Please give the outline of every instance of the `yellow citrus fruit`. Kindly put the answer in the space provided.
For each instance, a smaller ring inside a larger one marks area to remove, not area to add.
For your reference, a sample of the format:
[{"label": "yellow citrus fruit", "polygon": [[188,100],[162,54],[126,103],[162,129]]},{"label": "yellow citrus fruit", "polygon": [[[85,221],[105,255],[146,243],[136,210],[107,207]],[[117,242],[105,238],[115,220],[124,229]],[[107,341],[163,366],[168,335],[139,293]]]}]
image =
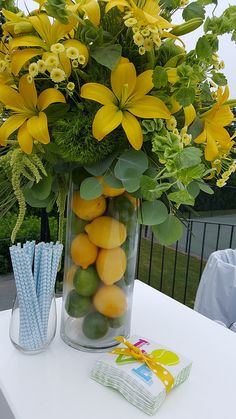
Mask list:
[{"label": "yellow citrus fruit", "polygon": [[127,262],[125,251],[122,248],[118,247],[110,250],[105,249],[101,249],[98,254],[96,262],[96,266],[97,272],[101,280],[107,285],[111,285],[120,280],[123,276],[126,270]]},{"label": "yellow citrus fruit", "polygon": [[108,216],[102,216],[95,219],[89,224],[85,225],[85,230],[88,234],[90,241],[99,247],[106,249],[110,249],[115,248],[119,246],[125,242],[127,234],[125,225],[113,218]]},{"label": "yellow citrus fruit", "polygon": [[93,299],[94,305],[98,312],[106,316],[111,318],[115,318],[119,317],[123,315],[127,308],[126,296],[122,289],[115,285],[105,286],[99,289],[95,295]]},{"label": "yellow citrus fruit", "polygon": [[79,193],[80,192],[76,191],[73,196],[72,201],[72,209],[75,214],[80,218],[83,220],[90,221],[97,217],[98,217],[104,213],[106,209],[106,201],[104,197],[102,196],[92,200],[85,200],[81,198]]},{"label": "yellow citrus fruit", "polygon": [[71,257],[74,263],[84,269],[87,269],[89,265],[93,264],[96,260],[98,251],[97,246],[96,246],[92,243],[90,241],[87,234],[81,233],[80,234],[76,236],[73,240],[71,244]]},{"label": "yellow citrus fruit", "polygon": [[103,187],[103,194],[108,197],[113,197],[118,196],[124,193],[125,191],[125,189],[123,188],[113,188],[111,187],[107,184],[102,176],[97,176],[97,178]]}]

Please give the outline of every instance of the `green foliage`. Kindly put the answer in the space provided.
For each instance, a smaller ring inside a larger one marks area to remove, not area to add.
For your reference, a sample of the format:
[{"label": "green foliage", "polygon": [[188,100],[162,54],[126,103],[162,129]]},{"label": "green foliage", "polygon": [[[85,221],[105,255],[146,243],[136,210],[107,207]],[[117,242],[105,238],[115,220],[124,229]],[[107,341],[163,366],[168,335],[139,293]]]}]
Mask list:
[{"label": "green foliage", "polygon": [[116,150],[121,150],[126,144],[126,140],[122,131],[118,130],[105,138],[99,142],[92,136],[91,127],[94,115],[79,114],[78,115],[66,120],[60,120],[53,126],[52,133],[53,140],[56,147],[57,154],[66,161],[76,162],[82,165],[88,166],[94,164],[108,156]]},{"label": "green foliage", "polygon": [[64,24],[67,24],[68,22],[68,18],[69,14],[67,10],[65,9],[66,5],[66,4],[65,0],[47,0],[46,5],[45,3],[45,8],[49,16],[51,16],[59,21]]},{"label": "green foliage", "polygon": [[175,99],[184,107],[189,106],[189,105],[194,103],[195,97],[195,89],[192,87],[181,87],[177,92],[175,96]]},{"label": "green foliage", "polygon": [[93,58],[97,61],[96,62],[112,70],[115,68],[119,61],[121,56],[122,49],[121,45],[117,44],[118,45],[109,45],[102,47],[95,47],[91,48],[90,54],[92,58]]},{"label": "green foliage", "polygon": [[82,199],[88,200],[95,199],[102,195],[103,191],[103,188],[100,182],[94,177],[89,177],[82,181],[80,188],[80,195]]},{"label": "green foliage", "polygon": [[148,225],[152,225],[152,226],[156,225],[161,224],[166,220],[168,216],[168,212],[166,207],[164,203],[159,200],[156,200],[152,202],[144,201],[144,203],[143,201],[138,209],[138,220],[140,224]]},{"label": "green foliage", "polygon": [[181,222],[177,217],[170,213],[166,219],[162,224],[156,225],[152,227],[153,232],[159,243],[163,245],[167,246],[175,242],[181,238],[183,234],[183,226]]},{"label": "green foliage", "polygon": [[196,1],[197,2],[191,2],[188,6],[184,8],[182,15],[185,21],[189,21],[190,19],[198,17],[204,19],[205,17],[205,10],[203,6]]},{"label": "green foliage", "polygon": [[166,70],[162,67],[160,66],[156,66],[153,72],[153,81],[154,87],[158,88],[164,87],[166,86],[168,82],[168,78]]},{"label": "green foliage", "polygon": [[212,56],[213,51],[209,41],[207,37],[205,36],[203,36],[199,38],[196,45],[196,51],[199,58],[206,58],[206,59]]},{"label": "green foliage", "polygon": [[211,32],[217,36],[222,35],[226,33],[232,33],[232,38],[231,36],[232,41],[236,42],[236,6],[229,6],[223,13],[220,17],[217,17],[213,16],[212,18],[208,17],[205,22],[204,26],[204,30],[207,34],[207,32]]}]

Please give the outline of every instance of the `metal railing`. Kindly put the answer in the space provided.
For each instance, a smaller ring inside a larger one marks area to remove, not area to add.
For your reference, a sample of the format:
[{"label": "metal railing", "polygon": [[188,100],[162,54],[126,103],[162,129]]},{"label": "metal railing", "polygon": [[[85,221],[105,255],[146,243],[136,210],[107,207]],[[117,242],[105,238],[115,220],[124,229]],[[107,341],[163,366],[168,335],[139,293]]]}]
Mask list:
[{"label": "metal railing", "polygon": [[[183,238],[170,247],[166,247],[159,244],[148,226],[141,226],[141,231],[139,243],[137,269],[136,277],[166,294],[187,305],[193,307],[195,297],[199,282],[205,265],[209,255],[216,250],[228,248],[236,248],[236,223],[226,223],[221,220],[217,221],[211,221],[207,219],[188,219],[188,227],[185,231]],[[0,266],[5,260],[7,251],[3,254],[0,247]],[[5,241],[8,247],[9,238],[4,239],[0,239],[0,246]]]},{"label": "metal railing", "polygon": [[170,247],[161,246],[155,238],[150,228],[142,225],[139,244],[137,270],[137,277],[144,282],[187,305],[193,307],[195,297],[199,282],[205,265],[208,258],[211,253],[217,250],[229,248],[236,248],[236,224],[205,220],[190,219],[183,238]]}]

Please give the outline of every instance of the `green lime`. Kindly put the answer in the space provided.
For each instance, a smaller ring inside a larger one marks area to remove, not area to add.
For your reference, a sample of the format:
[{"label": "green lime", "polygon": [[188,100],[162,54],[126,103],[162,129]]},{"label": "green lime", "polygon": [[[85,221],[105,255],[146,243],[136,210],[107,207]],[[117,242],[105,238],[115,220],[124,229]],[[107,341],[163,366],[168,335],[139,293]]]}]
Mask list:
[{"label": "green lime", "polygon": [[96,271],[94,267],[91,266],[86,269],[78,268],[74,276],[73,282],[75,289],[80,296],[88,297],[93,295],[97,289],[100,281]]},{"label": "green lime", "polygon": [[84,335],[90,339],[98,339],[106,335],[107,331],[108,331],[109,327],[108,319],[101,314],[97,312],[92,312],[94,313],[89,313],[85,318],[82,326]]},{"label": "green lime", "polygon": [[91,299],[87,297],[81,296],[74,290],[71,290],[67,296],[65,306],[66,310],[69,315],[70,316],[76,318],[82,317],[86,314],[88,313],[92,304]]},{"label": "green lime", "polygon": [[77,235],[78,234],[84,232],[84,228],[88,223],[87,221],[79,219],[76,215],[73,214],[71,225],[71,229],[73,233]]},{"label": "green lime", "polygon": [[125,322],[126,318],[126,313],[121,316],[116,318],[110,318],[109,320],[109,324],[111,328],[118,328],[122,326]]},{"label": "green lime", "polygon": [[112,216],[121,222],[126,223],[130,221],[130,218],[132,218],[134,214],[135,210],[133,205],[129,200],[129,199],[124,196],[119,196],[110,200],[109,207],[108,209],[111,216]]}]

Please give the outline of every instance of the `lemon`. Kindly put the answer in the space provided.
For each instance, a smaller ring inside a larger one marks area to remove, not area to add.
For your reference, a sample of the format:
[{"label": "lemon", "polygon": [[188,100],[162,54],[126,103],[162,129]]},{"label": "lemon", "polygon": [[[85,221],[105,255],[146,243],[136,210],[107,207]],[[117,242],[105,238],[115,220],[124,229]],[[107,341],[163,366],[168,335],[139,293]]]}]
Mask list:
[{"label": "lemon", "polygon": [[98,251],[97,247],[92,243],[90,241],[87,234],[83,233],[78,234],[73,240],[71,244],[71,257],[73,261],[76,265],[80,266],[84,269],[87,269],[89,265],[93,264],[96,260]]},{"label": "lemon", "polygon": [[83,220],[90,221],[97,217],[98,217],[104,213],[106,209],[106,200],[103,195],[95,199],[89,200],[85,200],[80,197],[80,193],[77,191],[75,192],[74,192],[71,205],[72,205],[72,209],[75,214],[80,218]]},{"label": "lemon", "polygon": [[66,310],[69,315],[70,316],[76,318],[82,317],[86,314],[87,314],[90,309],[92,305],[92,303],[91,299],[87,297],[81,296],[74,290],[71,290],[67,296],[65,306]]},{"label": "lemon", "polygon": [[106,335],[107,331],[108,331],[109,327],[108,319],[99,313],[95,312],[96,313],[90,313],[85,317],[82,328],[84,335],[90,339],[98,339]]},{"label": "lemon", "polygon": [[98,287],[99,283],[99,279],[95,269],[91,266],[86,269],[77,269],[76,274],[75,272],[73,283],[75,288],[78,293],[79,294],[83,296],[91,296],[94,294]]},{"label": "lemon", "polygon": [[125,189],[123,188],[113,188],[111,187],[107,184],[102,176],[97,176],[97,178],[103,187],[103,194],[108,197],[113,197],[118,196],[124,193],[125,191]]},{"label": "lemon", "polygon": [[89,240],[97,246],[106,249],[110,249],[115,248],[119,246],[125,242],[127,234],[125,224],[121,223],[113,218],[108,216],[102,216],[95,219],[90,223],[85,226],[85,230],[88,234]]},{"label": "lemon", "polygon": [[125,293],[122,289],[115,285],[105,286],[99,289],[96,293],[93,299],[94,305],[98,312],[108,317],[112,318],[116,318],[120,317],[124,314],[127,309],[127,305]]},{"label": "lemon", "polygon": [[123,276],[126,270],[127,263],[127,259],[125,253],[123,249],[119,247],[110,250],[104,249],[100,249],[96,262],[96,266],[97,272],[101,280],[107,285],[111,285],[116,282],[120,280]]}]

